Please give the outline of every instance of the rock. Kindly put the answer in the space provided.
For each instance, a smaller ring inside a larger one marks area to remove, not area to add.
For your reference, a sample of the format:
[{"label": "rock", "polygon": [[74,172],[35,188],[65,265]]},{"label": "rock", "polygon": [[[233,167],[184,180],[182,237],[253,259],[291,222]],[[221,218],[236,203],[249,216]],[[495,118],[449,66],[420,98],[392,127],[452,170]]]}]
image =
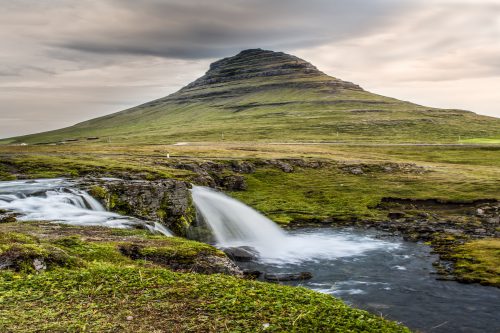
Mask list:
[{"label": "rock", "polygon": [[15,222],[17,221],[16,217],[17,215],[18,214],[5,211],[0,210],[0,223],[8,223]]},{"label": "rock", "polygon": [[262,272],[257,270],[244,270],[243,273],[244,278],[254,280],[259,278],[262,274]]},{"label": "rock", "polygon": [[500,217],[498,216],[494,216],[496,217],[491,217],[486,219],[485,222],[489,224],[496,224],[500,223]]},{"label": "rock", "polygon": [[47,266],[44,261],[43,259],[35,258],[33,261],[33,268],[38,272],[40,272],[46,270]]},{"label": "rock", "polygon": [[476,215],[479,216],[484,216],[484,210],[480,208],[479,207],[476,211]]},{"label": "rock", "polygon": [[308,272],[302,272],[298,273],[266,273],[264,276],[265,279],[269,281],[292,281],[307,280],[312,278],[312,273]]},{"label": "rock", "polygon": [[[186,182],[170,179],[157,180],[153,181],[139,180],[129,180],[117,179],[104,181],[104,180],[92,178],[81,181],[82,187],[100,193],[98,200],[100,200],[109,210],[123,214],[134,216],[144,220],[155,221],[165,226],[177,235],[184,236],[188,228],[196,219],[195,209],[192,203],[190,191],[191,185]],[[100,191],[95,191],[97,186]]]},{"label": "rock", "polygon": [[463,234],[463,231],[462,230],[452,229],[447,229],[449,228],[445,229],[444,228],[443,232],[449,234],[456,236],[459,236]]},{"label": "rock", "polygon": [[276,166],[282,170],[282,171],[286,173],[290,173],[294,171],[294,167],[289,164],[284,162],[278,161],[276,162]]},{"label": "rock", "polygon": [[243,176],[237,175],[232,175],[222,178],[219,185],[225,189],[232,191],[240,191],[245,190],[247,189],[247,185]]},{"label": "rock", "polygon": [[425,218],[427,219],[431,217],[429,213],[425,212],[419,212],[417,215],[418,217]]},{"label": "rock", "polygon": [[247,173],[252,173],[255,171],[255,167],[252,163],[245,161],[232,161],[231,164],[232,171],[239,173],[244,173],[249,174]]},{"label": "rock", "polygon": [[123,243],[118,246],[119,251],[124,255],[134,260],[147,260],[175,271],[188,272],[193,272],[203,274],[225,274],[243,277],[243,272],[227,257],[222,254],[213,254],[207,253],[207,250],[193,251],[188,253],[172,252],[168,251],[168,243],[163,245],[159,243],[152,244],[149,246],[142,243]]},{"label": "rock", "polygon": [[245,262],[252,261],[259,258],[259,254],[254,248],[247,246],[243,246],[239,247],[234,247],[222,248],[221,250],[231,259],[235,261]]},{"label": "rock", "polygon": [[389,173],[393,172],[393,168],[390,166],[384,165],[386,166],[382,166],[382,170],[385,172]]},{"label": "rock", "polygon": [[482,235],[486,234],[487,230],[486,232],[486,229],[482,228],[476,228],[478,229],[474,229],[474,233],[480,235]]},{"label": "rock", "polygon": [[204,274],[223,274],[236,276],[243,277],[243,273],[240,268],[233,263],[229,258],[225,257],[210,255],[200,257],[194,262],[192,266],[183,270]]},{"label": "rock", "polygon": [[211,176],[207,175],[199,175],[192,179],[192,181],[193,183],[200,186],[206,186],[208,187],[215,188],[217,185],[215,181]]},{"label": "rock", "polygon": [[358,167],[353,167],[355,168],[348,168],[348,172],[350,172],[352,174],[356,175],[360,175],[364,174],[363,170],[362,169]]},{"label": "rock", "polygon": [[389,217],[387,218],[394,219],[399,219],[404,217],[407,215],[403,212],[397,211],[393,212],[389,212],[387,216]]}]

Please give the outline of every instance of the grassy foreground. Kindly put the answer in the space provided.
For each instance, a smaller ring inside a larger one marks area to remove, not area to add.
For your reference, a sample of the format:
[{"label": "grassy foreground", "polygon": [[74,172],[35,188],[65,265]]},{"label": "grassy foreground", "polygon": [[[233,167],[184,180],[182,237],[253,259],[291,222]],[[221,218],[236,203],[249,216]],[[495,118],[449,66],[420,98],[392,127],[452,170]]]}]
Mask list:
[{"label": "grassy foreground", "polygon": [[[180,239],[168,239],[162,236],[151,236],[142,231],[74,227],[44,223],[23,222],[0,224],[0,261],[15,257],[19,265],[14,269],[0,272],[0,331],[9,332],[216,332],[410,332],[407,328],[360,310],[353,309],[333,297],[304,289],[245,280],[220,274],[209,275],[174,272],[155,261],[129,258],[119,250],[119,245],[134,242],[164,241],[155,251],[169,257],[175,256],[185,259],[203,252],[219,252],[207,245]],[[44,258],[47,265],[46,271],[34,272],[31,262],[37,258]]]}]

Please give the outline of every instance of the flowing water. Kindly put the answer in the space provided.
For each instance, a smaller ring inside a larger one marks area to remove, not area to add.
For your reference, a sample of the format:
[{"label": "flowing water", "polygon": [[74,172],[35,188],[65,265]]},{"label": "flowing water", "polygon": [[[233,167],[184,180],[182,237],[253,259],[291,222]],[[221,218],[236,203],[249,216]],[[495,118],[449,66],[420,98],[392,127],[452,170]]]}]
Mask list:
[{"label": "flowing water", "polygon": [[450,281],[437,281],[431,263],[438,258],[430,254],[429,247],[417,243],[405,242],[400,239],[384,237],[382,233],[350,229],[310,228],[284,232],[271,221],[251,208],[221,193],[207,188],[194,186],[192,192],[194,202],[203,220],[211,230],[219,247],[251,246],[261,254],[257,262],[241,263],[242,268],[272,273],[293,273],[308,271],[314,275],[309,281],[287,283],[293,285],[300,285],[317,291],[334,295],[355,306],[403,323],[411,328],[424,332],[500,332],[500,290],[496,288],[462,284]]},{"label": "flowing water", "polygon": [[165,227],[157,223],[144,221],[131,217],[121,215],[108,211],[96,200],[86,192],[77,188],[73,182],[63,179],[41,179],[39,180],[25,180],[0,182],[0,209],[11,211],[20,214],[17,219],[21,221],[55,221],[72,225],[87,226],[102,226],[116,228],[144,227],[154,232],[158,232],[170,236],[171,234]]}]

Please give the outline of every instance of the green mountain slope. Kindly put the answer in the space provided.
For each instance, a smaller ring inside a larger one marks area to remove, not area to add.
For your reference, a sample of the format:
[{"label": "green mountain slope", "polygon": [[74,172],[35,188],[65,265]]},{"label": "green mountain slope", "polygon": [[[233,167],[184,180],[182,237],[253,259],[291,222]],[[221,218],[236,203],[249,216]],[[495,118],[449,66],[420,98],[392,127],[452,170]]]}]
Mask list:
[{"label": "green mountain slope", "polygon": [[182,141],[215,141],[223,139],[229,141],[341,141],[384,142],[457,142],[458,138],[473,140],[480,138],[500,139],[500,119],[478,115],[467,111],[430,108],[370,93],[356,85],[326,75],[309,63],[291,55],[258,49],[251,49],[213,63],[205,75],[175,93],[163,98],[123,111],[77,124],[64,129],[16,138],[15,142],[46,143],[75,139],[84,140],[88,137],[98,137],[102,141],[137,143],[170,143]]}]

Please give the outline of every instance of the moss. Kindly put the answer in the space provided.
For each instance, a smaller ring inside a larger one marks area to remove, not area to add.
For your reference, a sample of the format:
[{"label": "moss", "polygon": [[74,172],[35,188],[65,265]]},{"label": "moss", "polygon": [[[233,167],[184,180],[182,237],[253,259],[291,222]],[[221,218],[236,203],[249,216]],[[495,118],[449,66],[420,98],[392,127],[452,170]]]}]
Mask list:
[{"label": "moss", "polygon": [[163,209],[158,209],[156,212],[156,214],[160,220],[164,220],[167,216],[167,214],[165,210]]},{"label": "moss", "polygon": [[74,267],[82,265],[82,261],[55,246],[44,243],[40,243],[33,237],[24,235],[17,233],[1,233],[0,240],[0,262],[6,267],[18,271],[31,273],[36,271],[34,264],[36,259],[48,269],[52,269],[56,267]]},{"label": "moss", "polygon": [[471,241],[457,247],[451,257],[455,261],[455,269],[454,273],[457,275],[459,280],[466,282],[473,282],[500,287],[500,238],[495,238],[491,239],[487,239]]},{"label": "moss", "polygon": [[93,185],[88,191],[91,196],[97,199],[103,200],[107,200],[108,196],[108,191],[103,187],[97,185]]},{"label": "moss", "polygon": [[0,291],[3,301],[10,306],[4,310],[0,329],[4,331],[26,332],[33,331],[70,332],[83,331],[94,332],[111,331],[148,332],[168,330],[174,332],[258,332],[266,328],[266,332],[410,332],[405,327],[360,310],[355,310],[330,296],[303,289],[249,281],[217,275],[180,274],[161,269],[140,269],[107,265],[96,265],[87,269],[73,270],[61,270],[19,279],[10,274],[0,274]]},{"label": "moss", "polygon": [[175,234],[181,236],[186,236],[191,226],[195,222],[196,218],[196,210],[192,201],[192,197],[188,196],[188,200],[187,207],[183,214],[179,216],[173,218],[166,213],[170,210],[170,202],[167,197],[161,204],[161,208],[157,212],[160,219],[168,223],[169,229]]},{"label": "moss", "polygon": [[129,203],[121,200],[119,195],[115,193],[114,193],[109,196],[109,202],[108,207],[109,209],[124,215],[127,215],[133,212],[133,210]]},{"label": "moss", "polygon": [[149,242],[148,244],[134,243],[120,243],[118,246],[121,252],[122,253],[134,259],[143,259],[167,266],[174,265],[194,263],[197,259],[208,255],[224,257],[224,253],[209,245],[181,238],[173,237],[168,239],[162,239],[155,242]]}]

